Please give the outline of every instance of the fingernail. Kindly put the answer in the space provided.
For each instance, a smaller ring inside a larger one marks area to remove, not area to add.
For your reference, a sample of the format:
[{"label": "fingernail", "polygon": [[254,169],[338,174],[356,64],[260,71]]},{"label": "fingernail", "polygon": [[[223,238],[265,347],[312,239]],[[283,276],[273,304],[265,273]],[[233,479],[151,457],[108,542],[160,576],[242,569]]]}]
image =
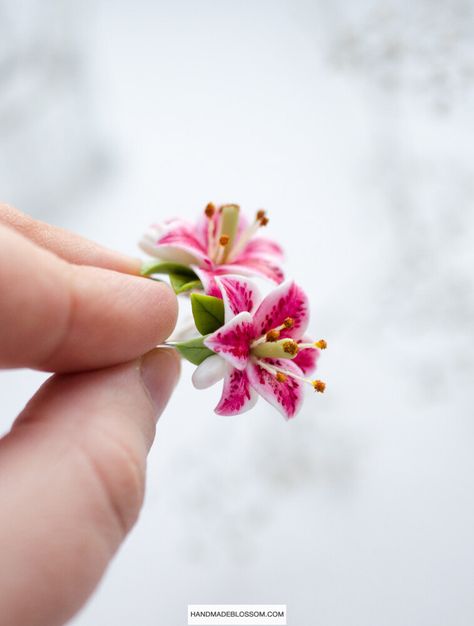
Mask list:
[{"label": "fingernail", "polygon": [[156,410],[156,418],[160,415],[166,405],[171,394],[179,378],[180,366],[180,360],[174,349],[170,348],[158,348],[149,352],[141,358],[140,369],[141,377]]}]

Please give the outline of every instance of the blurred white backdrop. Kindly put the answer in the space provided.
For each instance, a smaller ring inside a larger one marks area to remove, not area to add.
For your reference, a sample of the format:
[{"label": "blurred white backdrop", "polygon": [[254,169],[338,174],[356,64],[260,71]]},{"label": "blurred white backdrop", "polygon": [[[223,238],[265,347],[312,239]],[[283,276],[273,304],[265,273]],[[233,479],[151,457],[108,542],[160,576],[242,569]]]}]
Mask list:
[{"label": "blurred white backdrop", "polygon": [[[308,394],[304,410],[289,424],[261,400],[253,411],[238,418],[218,418],[212,411],[220,391],[198,392],[190,384],[191,367],[185,366],[180,386],[160,424],[150,457],[146,502],[139,521],[89,604],[72,622],[73,626],[185,625],[187,603],[288,603],[290,626],[446,626],[471,626],[474,621],[474,462],[473,458],[474,222],[474,1],[399,0],[394,2],[299,0],[134,2],[86,1],[72,5],[55,0],[4,0],[0,5],[0,193],[2,198],[37,217],[71,229],[111,247],[137,255],[136,241],[150,221],[178,214],[191,219],[209,200],[241,203],[244,210],[267,209],[271,220],[268,233],[286,244],[289,273],[308,289],[313,307],[313,334],[327,338],[329,347],[320,360],[319,376],[329,383],[325,396]],[[20,371],[0,374],[1,428],[4,432],[45,375]]]}]

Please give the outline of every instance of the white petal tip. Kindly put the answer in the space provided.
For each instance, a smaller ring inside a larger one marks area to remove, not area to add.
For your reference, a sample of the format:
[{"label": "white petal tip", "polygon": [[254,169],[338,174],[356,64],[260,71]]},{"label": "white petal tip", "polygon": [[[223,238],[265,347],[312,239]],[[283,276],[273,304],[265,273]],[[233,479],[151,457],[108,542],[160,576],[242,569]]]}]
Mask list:
[{"label": "white petal tip", "polygon": [[192,377],[192,383],[196,389],[205,389],[215,384],[224,377],[226,369],[226,362],[218,355],[213,355],[204,360],[194,371]]}]

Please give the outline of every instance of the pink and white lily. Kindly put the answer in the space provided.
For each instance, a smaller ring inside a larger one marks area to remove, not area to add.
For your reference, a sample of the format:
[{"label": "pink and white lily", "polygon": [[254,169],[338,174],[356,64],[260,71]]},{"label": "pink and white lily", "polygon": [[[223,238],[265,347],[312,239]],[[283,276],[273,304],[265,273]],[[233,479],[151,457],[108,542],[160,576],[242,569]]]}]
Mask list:
[{"label": "pink and white lily", "polygon": [[261,299],[256,287],[247,278],[227,275],[215,279],[224,302],[225,324],[204,339],[205,346],[217,354],[208,357],[198,366],[193,375],[193,385],[198,388],[205,388],[224,378],[223,392],[215,411],[221,415],[235,415],[251,409],[260,395],[279,410],[288,419],[293,418],[301,407],[304,383],[310,383],[316,391],[324,391],[325,383],[305,378],[315,369],[320,350],[326,347],[325,341],[312,342],[303,337],[309,320],[308,300],[303,290],[292,281],[285,282]]},{"label": "pink and white lily", "polygon": [[257,212],[253,223],[249,224],[241,214],[238,205],[232,204],[216,207],[210,202],[197,223],[193,224],[181,219],[173,219],[150,227],[141,240],[140,245],[145,252],[160,259],[189,266],[196,272],[208,295],[221,296],[215,280],[216,276],[234,274],[267,278],[278,284],[283,281],[284,275],[281,266],[283,258],[283,250],[277,243],[270,239],[256,235],[260,228],[269,222],[264,210]]}]

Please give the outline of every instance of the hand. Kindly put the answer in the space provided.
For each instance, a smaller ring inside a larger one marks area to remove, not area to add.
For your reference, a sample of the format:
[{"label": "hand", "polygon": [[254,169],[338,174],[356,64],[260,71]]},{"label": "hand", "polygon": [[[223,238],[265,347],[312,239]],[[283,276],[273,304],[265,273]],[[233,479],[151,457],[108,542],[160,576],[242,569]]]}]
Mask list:
[{"label": "hand", "polygon": [[180,362],[172,350],[152,348],[166,339],[175,325],[177,313],[176,298],[167,285],[131,275],[139,272],[139,261],[111,252],[64,231],[39,223],[6,206],[0,206],[0,367],[27,367],[56,372],[31,399],[7,435],[0,439],[0,619],[2,626],[51,626],[62,624],[80,608],[95,587],[115,551],[135,521],[143,499],[146,456],[154,437],[156,417],[161,413],[177,380]]}]

